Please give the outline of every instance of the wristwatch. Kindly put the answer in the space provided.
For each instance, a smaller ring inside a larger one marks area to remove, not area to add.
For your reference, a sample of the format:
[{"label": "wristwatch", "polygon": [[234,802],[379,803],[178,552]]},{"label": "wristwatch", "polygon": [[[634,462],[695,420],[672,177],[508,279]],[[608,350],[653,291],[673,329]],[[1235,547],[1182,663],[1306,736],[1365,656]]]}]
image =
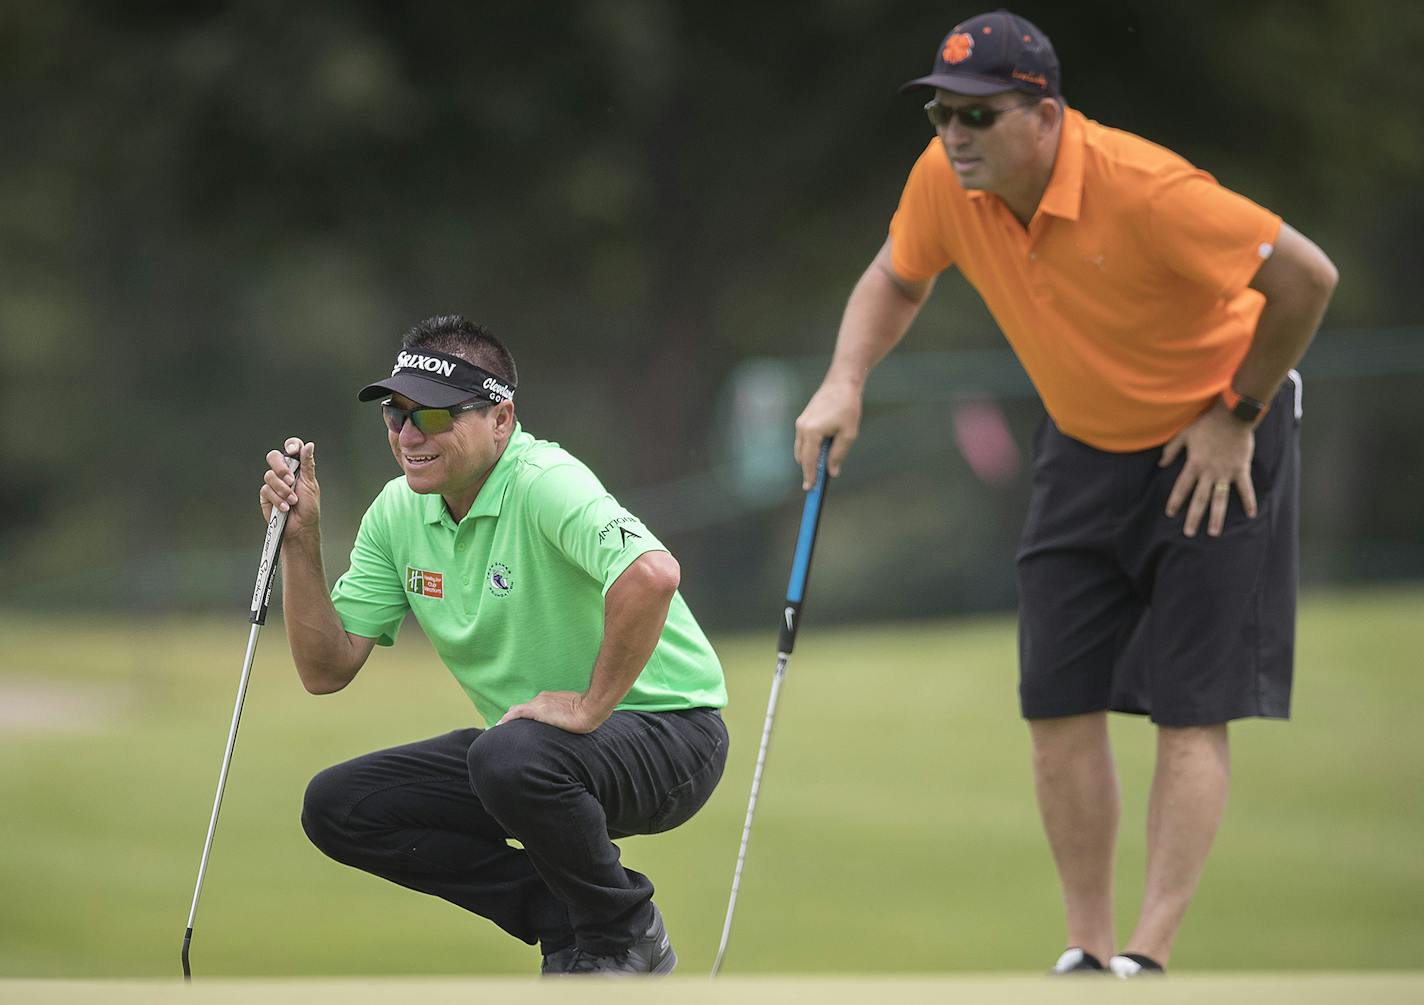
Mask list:
[{"label": "wristwatch", "polygon": [[1268,408],[1268,404],[1251,397],[1240,394],[1228,386],[1221,394],[1222,401],[1229,412],[1236,418],[1248,424],[1253,424],[1258,421]]}]

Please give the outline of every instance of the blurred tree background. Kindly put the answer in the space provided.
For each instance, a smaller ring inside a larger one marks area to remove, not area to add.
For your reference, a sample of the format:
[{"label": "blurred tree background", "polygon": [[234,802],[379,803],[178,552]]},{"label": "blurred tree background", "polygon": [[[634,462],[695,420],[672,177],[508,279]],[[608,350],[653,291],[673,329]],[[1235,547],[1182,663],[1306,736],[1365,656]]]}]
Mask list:
[{"label": "blurred tree background", "polygon": [[[400,332],[427,315],[456,311],[491,324],[521,361],[520,417],[532,432],[568,445],[659,532],[683,561],[688,599],[715,626],[768,623],[778,609],[798,513],[790,456],[759,491],[736,484],[738,465],[790,447],[790,420],[827,362],[844,297],[881,241],[907,170],[931,135],[916,98],[897,95],[898,84],[927,70],[942,33],[978,9],[888,0],[697,4],[659,0],[486,4],[443,2],[12,2],[0,4],[0,408],[0,603],[147,611],[244,607],[262,534],[255,499],[263,453],[290,433],[318,441],[329,573],[339,574],[356,521],[392,468],[374,409],[356,404],[354,390],[386,369]],[[1306,581],[1423,576],[1424,285],[1417,236],[1424,227],[1424,6],[1399,0],[1114,1],[1016,5],[1056,41],[1068,100],[1091,117],[1161,142],[1283,216],[1328,251],[1343,277],[1323,334],[1306,360]],[[860,445],[828,511],[814,604],[837,620],[1013,605],[1011,554],[1026,495],[1025,473],[980,482],[953,447],[950,398],[887,395],[869,416],[896,435]],[[971,289],[947,276],[903,347],[945,359],[989,359],[1002,380],[1001,339]],[[774,357],[780,397],[738,414],[736,375],[755,358]],[[1020,451],[1036,423],[1036,405],[1008,380],[995,393]]]}]

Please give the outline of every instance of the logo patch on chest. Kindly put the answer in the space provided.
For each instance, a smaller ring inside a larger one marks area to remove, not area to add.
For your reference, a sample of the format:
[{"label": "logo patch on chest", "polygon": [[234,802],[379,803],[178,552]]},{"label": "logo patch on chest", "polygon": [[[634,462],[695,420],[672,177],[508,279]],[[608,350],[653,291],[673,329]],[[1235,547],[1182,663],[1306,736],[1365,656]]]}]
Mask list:
[{"label": "logo patch on chest", "polygon": [[407,567],[405,571],[405,588],[408,593],[428,597],[434,599],[443,599],[443,572],[417,569],[413,567]]},{"label": "logo patch on chest", "polygon": [[496,597],[505,597],[513,590],[514,582],[510,570],[505,564],[496,562],[491,564],[487,573],[487,582],[490,593]]}]

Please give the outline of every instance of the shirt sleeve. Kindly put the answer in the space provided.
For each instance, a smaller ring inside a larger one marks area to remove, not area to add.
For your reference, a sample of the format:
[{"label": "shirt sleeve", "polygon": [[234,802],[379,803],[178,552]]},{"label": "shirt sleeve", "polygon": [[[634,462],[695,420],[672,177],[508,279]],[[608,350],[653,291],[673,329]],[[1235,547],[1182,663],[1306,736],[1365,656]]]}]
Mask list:
[{"label": "shirt sleeve", "polygon": [[382,528],[383,522],[379,496],[363,517],[350,555],[350,566],[333,587],[331,599],[345,630],[354,635],[376,639],[378,645],[393,645],[409,606],[402,573],[392,560]]},{"label": "shirt sleeve", "polygon": [[572,562],[600,584],[604,594],[632,562],[645,553],[668,550],[640,520],[619,503],[584,465],[576,462],[556,465],[543,472],[530,483],[525,504],[535,524],[546,539]]},{"label": "shirt sleeve", "polygon": [[932,141],[914,165],[904,187],[899,205],[892,218],[889,229],[892,252],[892,265],[896,273],[905,280],[920,281],[931,279],[954,263],[954,256],[944,224],[949,218],[946,204],[950,186],[955,184],[943,149],[937,139]]},{"label": "shirt sleeve", "polygon": [[1208,173],[1197,170],[1170,177],[1153,195],[1148,213],[1150,245],[1170,270],[1215,292],[1220,297],[1231,297],[1245,288],[1273,249],[1281,224],[1280,217],[1243,196],[1221,186]]}]

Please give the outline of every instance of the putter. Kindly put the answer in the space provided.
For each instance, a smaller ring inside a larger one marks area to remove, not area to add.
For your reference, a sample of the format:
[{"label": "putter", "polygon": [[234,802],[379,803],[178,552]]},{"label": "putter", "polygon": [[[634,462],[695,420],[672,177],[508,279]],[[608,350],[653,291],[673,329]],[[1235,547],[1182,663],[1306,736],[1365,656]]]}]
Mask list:
[{"label": "putter", "polygon": [[718,950],[711,972],[714,978],[719,973],[727,948],[754,815],[763,774],[780,690],[794,645],[805,595],[813,550],[828,482],[827,465],[831,439],[827,437],[822,443],[818,457],[815,482],[806,496],[790,577],[778,642],[778,655],[762,732],[730,895]]},{"label": "putter", "polygon": [[[215,798],[200,861],[199,869],[181,952],[184,981],[191,981],[189,953],[194,923],[219,813],[258,637],[266,619],[283,532],[289,514],[274,505],[268,525],[250,610],[251,627],[229,733],[218,779]],[[299,470],[298,458],[286,457],[294,479]]]}]

